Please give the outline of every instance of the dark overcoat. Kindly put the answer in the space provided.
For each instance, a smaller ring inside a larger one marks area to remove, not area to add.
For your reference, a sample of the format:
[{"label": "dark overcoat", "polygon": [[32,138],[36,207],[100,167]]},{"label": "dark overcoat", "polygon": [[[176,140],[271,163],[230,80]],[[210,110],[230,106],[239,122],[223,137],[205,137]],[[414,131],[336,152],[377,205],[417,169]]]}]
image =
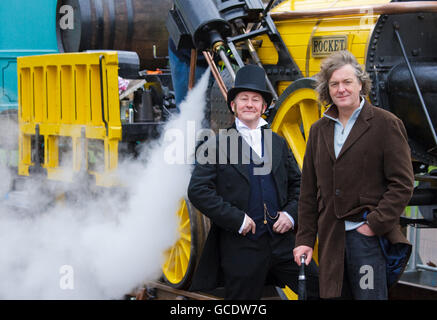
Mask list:
[{"label": "dark overcoat", "polygon": [[[363,212],[368,210],[367,220],[370,228],[379,236],[384,236],[392,243],[409,243],[400,230],[399,218],[411,198],[414,185],[414,178],[409,145],[405,128],[401,120],[388,111],[373,106],[366,101],[337,158],[334,152],[334,121],[324,117],[318,120],[311,128],[307,143],[302,172],[301,192],[299,202],[299,226],[296,237],[296,246],[303,245],[314,247],[317,235],[319,242],[319,267],[320,295],[323,299],[341,296],[344,266],[345,230],[345,220],[358,221],[363,220]],[[339,116],[335,105],[328,110],[328,114],[335,118]]]},{"label": "dark overcoat", "polygon": [[[210,290],[222,285],[222,273],[220,265],[219,246],[219,237],[221,232],[229,232],[237,234],[243,222],[245,213],[248,212],[250,192],[249,171],[248,161],[250,156],[245,152],[250,149],[244,139],[239,134],[237,150],[238,159],[232,159],[232,143],[224,143],[223,132],[214,139],[210,139],[198,148],[197,153],[207,151],[209,156],[214,155],[212,163],[197,163],[193,171],[188,190],[188,198],[197,209],[211,219],[211,228],[203,250],[201,258],[192,283],[191,290]],[[262,127],[265,142],[266,137],[271,137],[271,143],[265,143],[265,148],[271,151],[264,150],[264,168],[272,173],[273,178],[278,194],[278,200],[281,211],[285,211],[293,217],[296,227],[298,222],[297,207],[300,182],[300,171],[292,154],[284,138],[281,137],[266,127]],[[227,135],[230,131],[236,132],[235,125],[225,131]],[[291,252],[294,244],[294,234],[293,243],[289,243]]]}]

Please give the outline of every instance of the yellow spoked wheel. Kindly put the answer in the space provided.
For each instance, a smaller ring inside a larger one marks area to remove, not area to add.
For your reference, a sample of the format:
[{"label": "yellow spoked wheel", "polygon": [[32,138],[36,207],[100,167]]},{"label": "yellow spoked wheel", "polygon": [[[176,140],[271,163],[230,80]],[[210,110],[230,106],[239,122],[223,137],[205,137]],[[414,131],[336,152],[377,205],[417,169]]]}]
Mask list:
[{"label": "yellow spoked wheel", "polygon": [[179,220],[179,237],[175,244],[165,252],[165,261],[162,268],[164,281],[171,286],[175,288],[182,289],[187,288],[190,284],[193,273],[200,257],[201,250],[204,244],[207,226],[204,216],[194,208],[188,200],[183,199],[177,212]]},{"label": "yellow spoked wheel", "polygon": [[[300,168],[302,167],[306,144],[307,139],[311,125],[320,118],[325,110],[318,101],[318,96],[316,91],[314,90],[315,80],[311,78],[303,78],[293,82],[281,95],[276,103],[274,111],[269,118],[272,130],[285,138],[289,145]],[[281,297],[291,300],[296,300],[299,296],[288,287],[278,289]],[[318,264],[318,246],[316,242],[313,254],[313,258]]]}]

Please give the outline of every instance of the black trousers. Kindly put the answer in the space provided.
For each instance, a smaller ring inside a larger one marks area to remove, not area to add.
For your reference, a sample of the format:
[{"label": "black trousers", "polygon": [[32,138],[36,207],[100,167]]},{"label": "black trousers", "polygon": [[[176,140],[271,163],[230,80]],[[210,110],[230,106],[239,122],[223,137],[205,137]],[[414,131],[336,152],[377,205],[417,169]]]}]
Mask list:
[{"label": "black trousers", "polygon": [[[294,242],[294,236],[291,232],[281,235],[272,237],[269,233],[265,233],[256,240],[249,239],[241,235],[228,232],[221,232],[220,239],[220,244],[221,266],[224,272],[225,288],[225,299],[240,300],[258,300],[262,297],[263,289],[268,278],[273,280],[275,285],[282,287],[286,285],[297,294],[298,274],[299,269],[294,260],[293,254]],[[319,294],[319,288],[318,269],[313,260],[310,265],[306,267],[307,282],[307,298],[318,298]]]},{"label": "black trousers", "polygon": [[384,257],[377,237],[364,235],[355,230],[346,231],[345,256],[345,264],[341,299],[370,300],[386,300],[388,297],[388,291],[386,273],[386,262]]}]

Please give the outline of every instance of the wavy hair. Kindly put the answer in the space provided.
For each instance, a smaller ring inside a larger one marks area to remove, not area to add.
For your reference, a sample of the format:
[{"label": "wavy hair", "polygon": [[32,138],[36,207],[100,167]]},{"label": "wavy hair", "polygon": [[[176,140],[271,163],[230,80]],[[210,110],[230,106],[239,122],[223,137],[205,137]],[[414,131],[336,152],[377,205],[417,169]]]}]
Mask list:
[{"label": "wavy hair", "polygon": [[321,68],[319,73],[315,75],[316,83],[316,90],[319,96],[319,100],[326,105],[328,105],[333,103],[332,99],[329,93],[329,87],[328,83],[333,73],[333,72],[337,70],[345,65],[351,65],[355,70],[355,74],[357,78],[362,84],[362,88],[360,94],[366,97],[370,91],[372,83],[368,74],[363,70],[353,54],[346,50],[343,50],[332,54],[328,57],[323,60],[321,64]]}]

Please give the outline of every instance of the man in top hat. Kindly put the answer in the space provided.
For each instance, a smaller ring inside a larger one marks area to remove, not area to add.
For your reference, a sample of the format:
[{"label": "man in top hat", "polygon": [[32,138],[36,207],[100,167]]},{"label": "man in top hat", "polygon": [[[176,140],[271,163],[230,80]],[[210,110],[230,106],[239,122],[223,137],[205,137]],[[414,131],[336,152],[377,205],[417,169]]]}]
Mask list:
[{"label": "man in top hat", "polygon": [[[241,68],[237,73],[234,87],[228,91],[227,103],[230,110],[236,117],[233,127],[221,131],[218,136],[205,142],[202,147],[208,154],[209,163],[202,163],[197,159],[188,189],[188,196],[193,205],[211,219],[211,228],[190,290],[209,290],[225,285],[225,299],[261,299],[266,281],[281,287],[287,285],[297,293],[298,268],[293,259],[294,233],[297,226],[297,204],[299,195],[300,173],[295,160],[285,140],[270,130],[266,121],[261,117],[272,100],[272,95],[266,88],[265,73],[263,69],[254,65],[248,65]],[[318,278],[316,265],[312,263],[307,269],[309,276],[308,284],[308,297],[318,297]]]}]

